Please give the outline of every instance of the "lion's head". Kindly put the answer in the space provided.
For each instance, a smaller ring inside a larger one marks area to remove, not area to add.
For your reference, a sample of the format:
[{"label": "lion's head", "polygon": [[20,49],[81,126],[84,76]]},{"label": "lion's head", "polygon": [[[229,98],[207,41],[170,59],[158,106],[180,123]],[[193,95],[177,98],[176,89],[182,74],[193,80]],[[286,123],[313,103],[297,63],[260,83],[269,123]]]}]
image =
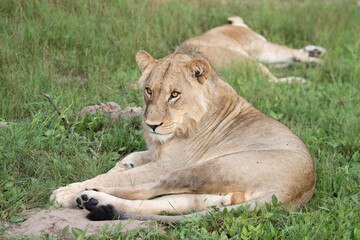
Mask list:
[{"label": "lion's head", "polygon": [[146,106],[143,120],[144,124],[144,132],[155,141],[164,142],[176,135],[186,135],[201,118],[207,110],[207,93],[209,90],[209,84],[212,74],[217,74],[212,69],[210,64],[198,53],[194,52],[188,52],[177,49],[174,53],[162,59],[156,60],[148,53],[142,50],[137,53],[136,60],[142,72],[142,75],[139,81],[143,89],[143,99]]}]

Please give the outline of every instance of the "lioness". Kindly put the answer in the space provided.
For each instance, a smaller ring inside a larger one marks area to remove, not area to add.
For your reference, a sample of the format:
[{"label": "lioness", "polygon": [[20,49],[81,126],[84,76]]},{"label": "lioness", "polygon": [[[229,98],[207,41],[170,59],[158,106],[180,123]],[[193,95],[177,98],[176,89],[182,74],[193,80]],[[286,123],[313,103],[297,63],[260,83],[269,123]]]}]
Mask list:
[{"label": "lioness", "polygon": [[258,34],[248,27],[240,17],[230,17],[228,20],[230,24],[217,27],[210,30],[201,35],[185,41],[180,45],[190,47],[202,53],[216,68],[227,67],[233,64],[244,64],[245,61],[257,66],[261,72],[269,78],[269,81],[276,82],[286,82],[299,81],[305,83],[305,79],[297,77],[276,78],[265,66],[257,61],[279,67],[285,67],[290,65],[293,61],[322,63],[322,60],[318,58],[326,52],[325,48],[311,45],[305,47],[299,50],[290,48],[269,42],[262,36]]},{"label": "lioness", "polygon": [[[314,162],[306,145],[287,127],[262,113],[237,94],[233,88],[222,80],[210,64],[200,53],[178,48],[175,52],[157,61],[144,50],[137,52],[136,60],[143,74],[139,80],[143,89],[143,97],[146,107],[143,119],[143,132],[150,150],[131,153],[108,172],[86,181],[71,184],[54,191],[51,197],[61,207],[84,207],[90,211],[89,218],[95,220],[128,217],[122,210],[134,214],[159,214],[163,211],[173,214],[195,212],[205,210],[210,206],[222,207],[240,204],[250,204],[251,208],[271,201],[274,194],[286,209],[296,209],[308,202],[314,191],[316,176]],[[174,194],[149,200],[148,199],[165,194]]]}]

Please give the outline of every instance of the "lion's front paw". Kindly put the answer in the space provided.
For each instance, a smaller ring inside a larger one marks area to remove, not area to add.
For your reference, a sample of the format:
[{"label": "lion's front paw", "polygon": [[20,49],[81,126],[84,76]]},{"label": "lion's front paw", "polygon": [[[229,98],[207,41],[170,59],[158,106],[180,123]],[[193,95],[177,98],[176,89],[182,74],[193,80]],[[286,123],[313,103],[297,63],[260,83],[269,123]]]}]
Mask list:
[{"label": "lion's front paw", "polygon": [[74,183],[65,187],[61,187],[53,191],[50,197],[50,201],[54,201],[54,204],[60,207],[63,207],[67,208],[76,207],[76,203],[74,200],[79,193],[83,190],[84,190],[83,184],[79,183]]}]

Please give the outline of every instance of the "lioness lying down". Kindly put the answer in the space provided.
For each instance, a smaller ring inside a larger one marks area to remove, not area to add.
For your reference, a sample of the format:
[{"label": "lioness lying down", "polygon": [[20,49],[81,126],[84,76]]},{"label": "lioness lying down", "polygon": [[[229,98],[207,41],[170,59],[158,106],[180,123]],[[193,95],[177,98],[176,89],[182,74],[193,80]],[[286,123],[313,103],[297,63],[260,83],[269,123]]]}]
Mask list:
[{"label": "lioness lying down", "polygon": [[[71,184],[54,191],[51,197],[57,205],[64,207],[84,207],[91,212],[89,218],[95,220],[136,217],[128,214],[159,214],[163,211],[173,214],[194,212],[206,210],[210,206],[224,207],[241,204],[251,204],[250,208],[270,202],[274,194],[286,209],[296,209],[308,202],[314,191],[316,176],[313,160],[307,147],[292,131],[282,124],[260,112],[244,99],[238,95],[232,87],[223,81],[205,58],[199,53],[180,48],[173,53],[157,61],[145,51],[139,51],[135,57],[143,75],[139,80],[143,88],[143,99],[146,105],[143,121],[143,132],[150,150],[131,153],[108,172],[86,181]],[[172,216],[157,216],[151,219],[168,218]],[[152,199],[148,199],[165,194],[173,194]]]},{"label": "lioness lying down", "polygon": [[189,39],[182,43],[182,46],[188,46],[200,52],[217,68],[226,67],[231,65],[242,64],[247,61],[258,67],[261,72],[269,78],[269,81],[276,82],[286,82],[299,81],[305,83],[305,79],[297,77],[276,78],[265,66],[257,61],[279,67],[286,67],[295,61],[304,62],[309,62],[322,63],[322,60],[318,58],[326,52],[325,48],[311,45],[305,47],[299,50],[290,48],[269,42],[262,36],[255,32],[246,25],[240,17],[230,17],[228,20],[230,24],[217,27],[210,30],[199,36]]}]

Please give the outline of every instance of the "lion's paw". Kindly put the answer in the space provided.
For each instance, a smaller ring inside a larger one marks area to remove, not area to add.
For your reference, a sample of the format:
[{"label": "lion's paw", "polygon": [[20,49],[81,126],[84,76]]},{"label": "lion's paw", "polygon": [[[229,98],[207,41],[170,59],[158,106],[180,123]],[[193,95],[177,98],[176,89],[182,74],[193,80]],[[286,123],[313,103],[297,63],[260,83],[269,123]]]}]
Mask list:
[{"label": "lion's paw", "polygon": [[119,219],[117,220],[129,219],[130,215],[123,211],[116,208],[116,197],[100,192],[86,190],[77,195],[76,202],[77,206],[81,209],[84,208],[91,212],[87,216],[88,219],[93,220],[112,220]]},{"label": "lion's paw", "polygon": [[101,205],[107,205],[112,203],[111,198],[108,194],[100,192],[88,190],[85,190],[78,194],[75,201],[76,201],[77,206],[81,209],[85,208],[89,211],[91,211],[95,208],[100,206]]},{"label": "lion's paw", "polygon": [[305,47],[299,50],[299,51],[308,53],[309,57],[313,57],[317,58],[322,56],[326,53],[326,49],[322,47],[311,45],[309,45]]},{"label": "lion's paw", "polygon": [[126,162],[124,162],[122,163],[122,167],[126,169],[126,170],[134,168],[134,163],[130,161]]},{"label": "lion's paw", "polygon": [[65,187],[61,187],[53,191],[50,197],[50,200],[53,201],[56,206],[68,208],[76,207],[76,204],[74,200],[79,193],[83,190],[84,190],[83,184],[79,183],[74,183]]},{"label": "lion's paw", "polygon": [[114,171],[112,170],[119,171],[124,171],[134,168],[135,166],[134,162],[130,159],[126,159],[126,158],[116,164],[114,168],[111,170],[109,171]]}]

